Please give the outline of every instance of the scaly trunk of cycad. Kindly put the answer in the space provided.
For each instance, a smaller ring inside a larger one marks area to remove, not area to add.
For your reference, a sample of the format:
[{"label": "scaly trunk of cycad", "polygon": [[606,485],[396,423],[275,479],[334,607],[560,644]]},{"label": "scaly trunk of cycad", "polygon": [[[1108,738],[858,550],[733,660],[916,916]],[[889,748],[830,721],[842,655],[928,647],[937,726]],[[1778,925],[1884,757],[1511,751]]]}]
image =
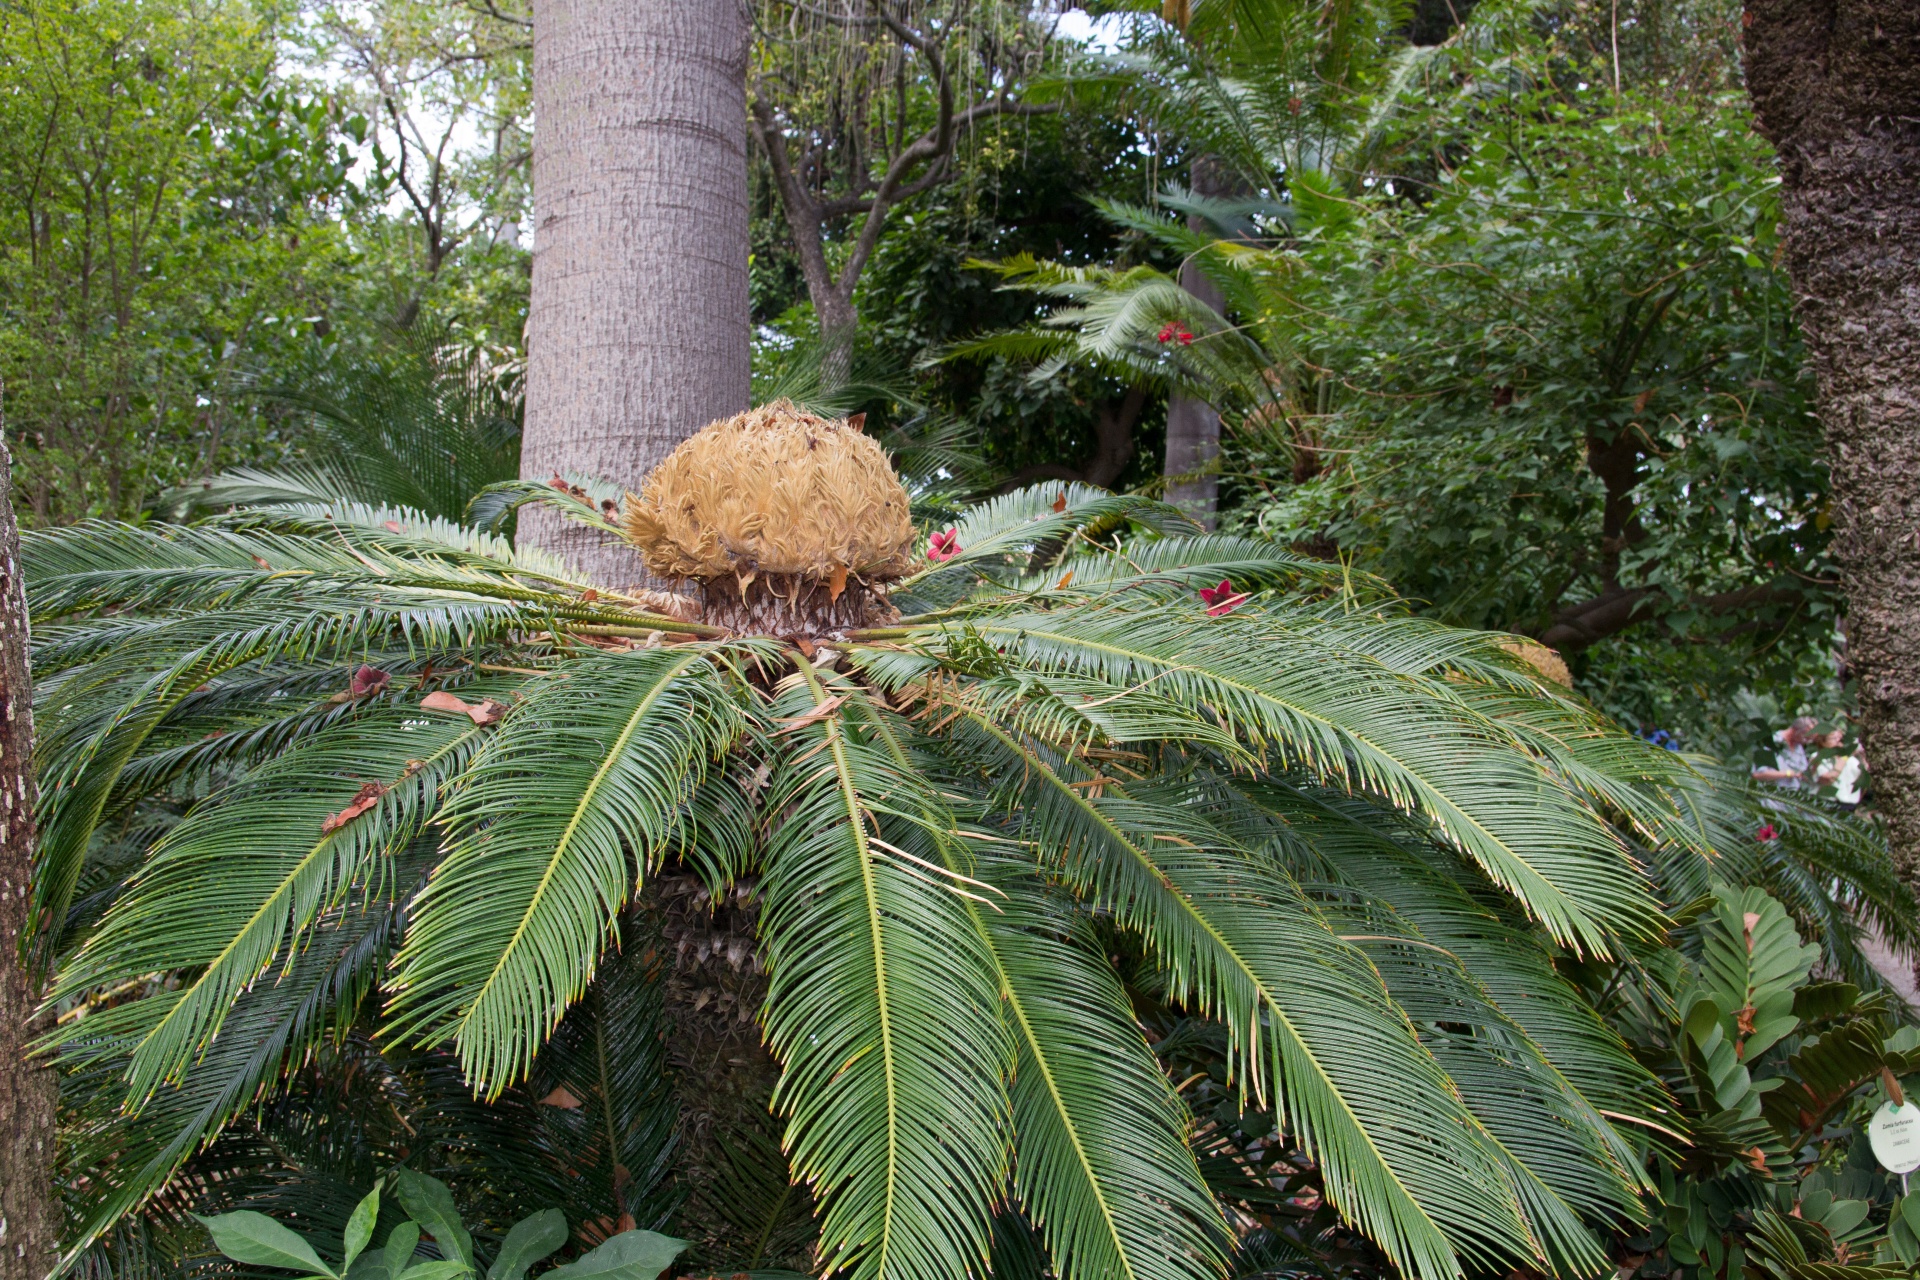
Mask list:
[{"label": "scaly trunk of cycad", "polygon": [[[852,420],[825,420],[781,402],[711,424],[676,448],[627,499],[622,528],[650,575],[682,591],[700,620],[739,635],[832,640],[851,629],[896,620],[885,589],[911,567],[915,535],[905,494],[883,450]],[[737,885],[718,903],[693,875],[670,870],[655,877],[646,892],[671,960],[664,1001],[675,1039],[668,1049],[683,1082],[683,1171],[690,1195],[677,1227],[694,1245],[686,1260],[696,1268],[807,1267],[809,1198],[801,1188],[768,1197],[770,1183],[748,1166],[770,1158],[782,1126],[767,1113],[779,1072],[762,1044],[757,1017],[767,992],[754,939],[758,912],[750,884]]]}]

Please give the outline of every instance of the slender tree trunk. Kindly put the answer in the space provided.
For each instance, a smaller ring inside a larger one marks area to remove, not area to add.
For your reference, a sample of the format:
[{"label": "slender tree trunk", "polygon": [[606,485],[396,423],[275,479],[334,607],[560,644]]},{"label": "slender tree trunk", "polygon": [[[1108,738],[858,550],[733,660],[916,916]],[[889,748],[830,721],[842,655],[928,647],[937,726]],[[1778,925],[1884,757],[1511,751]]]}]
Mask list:
[{"label": "slender tree trunk", "polygon": [[[707,423],[748,407],[750,375],[745,75],[748,24],[744,0],[534,0],[534,238],[522,476],[539,481],[568,470],[606,477],[633,488],[675,445]],[[636,554],[545,510],[526,509],[519,524],[521,543],[553,550],[594,581],[617,588],[645,579]]]},{"label": "slender tree trunk", "polygon": [[33,863],[35,782],[32,769],[33,731],[26,604],[19,566],[19,534],[12,504],[11,457],[0,433],[0,1280],[41,1280],[53,1266],[57,1252],[59,1216],[52,1183],[57,1087],[52,1071],[26,1057],[38,991],[23,952],[30,936],[29,887]]},{"label": "slender tree trunk", "polygon": [[[1217,411],[1205,401],[1176,392],[1168,400],[1164,473],[1168,480],[1165,497],[1211,530],[1216,525],[1218,477],[1215,469],[1220,450],[1221,419]],[[1199,156],[1192,163],[1191,181],[1194,195],[1223,197],[1237,188],[1228,170],[1211,156]],[[1190,260],[1181,267],[1180,286],[1216,312],[1225,304],[1219,288]],[[1189,216],[1189,227],[1196,231],[1206,231],[1210,225],[1197,216]]]},{"label": "slender tree trunk", "polygon": [[1745,15],[1746,74],[1760,127],[1780,151],[1786,253],[1828,443],[1837,552],[1848,600],[1848,662],[1855,676],[1865,749],[1894,855],[1910,882],[1920,883],[1920,5],[1913,0],[1748,0]]}]

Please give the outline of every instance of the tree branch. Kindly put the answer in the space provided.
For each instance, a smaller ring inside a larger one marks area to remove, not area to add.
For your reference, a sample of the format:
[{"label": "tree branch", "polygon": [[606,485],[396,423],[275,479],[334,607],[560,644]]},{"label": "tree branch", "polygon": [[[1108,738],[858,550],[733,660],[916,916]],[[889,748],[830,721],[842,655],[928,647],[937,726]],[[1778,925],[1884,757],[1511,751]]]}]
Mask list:
[{"label": "tree branch", "polygon": [[[1541,643],[1561,651],[1578,651],[1637,624],[1660,616],[1673,606],[1668,595],[1658,587],[1615,588],[1562,611],[1538,637]],[[1794,603],[1806,597],[1804,591],[1784,578],[1768,584],[1759,584],[1710,595],[1688,597],[1685,604],[1716,617],[1765,606]],[[1743,625],[1723,634],[1730,636],[1751,628]]]}]

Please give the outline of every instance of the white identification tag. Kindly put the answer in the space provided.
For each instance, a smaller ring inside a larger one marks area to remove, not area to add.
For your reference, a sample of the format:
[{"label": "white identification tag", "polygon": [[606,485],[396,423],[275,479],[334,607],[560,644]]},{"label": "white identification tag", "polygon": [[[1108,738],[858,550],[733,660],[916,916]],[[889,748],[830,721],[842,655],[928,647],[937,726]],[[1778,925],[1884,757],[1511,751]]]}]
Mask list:
[{"label": "white identification tag", "polygon": [[1920,1107],[1909,1101],[1897,1107],[1889,1101],[1879,1107],[1867,1127],[1871,1149],[1878,1162],[1889,1171],[1903,1175],[1920,1168]]}]

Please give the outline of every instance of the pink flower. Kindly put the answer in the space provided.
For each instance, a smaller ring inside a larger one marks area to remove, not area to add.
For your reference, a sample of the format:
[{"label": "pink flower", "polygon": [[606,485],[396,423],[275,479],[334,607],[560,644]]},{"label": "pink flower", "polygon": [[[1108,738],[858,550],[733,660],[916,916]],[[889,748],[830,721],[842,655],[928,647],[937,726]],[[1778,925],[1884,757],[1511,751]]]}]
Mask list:
[{"label": "pink flower", "polygon": [[1772,841],[1777,838],[1778,834],[1773,824],[1766,824],[1761,827],[1756,834],[1756,839],[1762,842]]},{"label": "pink flower", "polygon": [[1216,588],[1199,588],[1199,595],[1208,606],[1207,612],[1208,616],[1216,617],[1226,615],[1248,598],[1247,593],[1236,593],[1229,580],[1223,579]]},{"label": "pink flower", "polygon": [[360,698],[383,689],[389,684],[391,676],[387,672],[362,664],[352,677],[350,684],[350,693],[353,698]]},{"label": "pink flower", "polygon": [[949,528],[948,530],[932,535],[929,545],[928,558],[932,563],[942,563],[952,559],[961,553],[962,549],[957,540],[957,528]]}]

